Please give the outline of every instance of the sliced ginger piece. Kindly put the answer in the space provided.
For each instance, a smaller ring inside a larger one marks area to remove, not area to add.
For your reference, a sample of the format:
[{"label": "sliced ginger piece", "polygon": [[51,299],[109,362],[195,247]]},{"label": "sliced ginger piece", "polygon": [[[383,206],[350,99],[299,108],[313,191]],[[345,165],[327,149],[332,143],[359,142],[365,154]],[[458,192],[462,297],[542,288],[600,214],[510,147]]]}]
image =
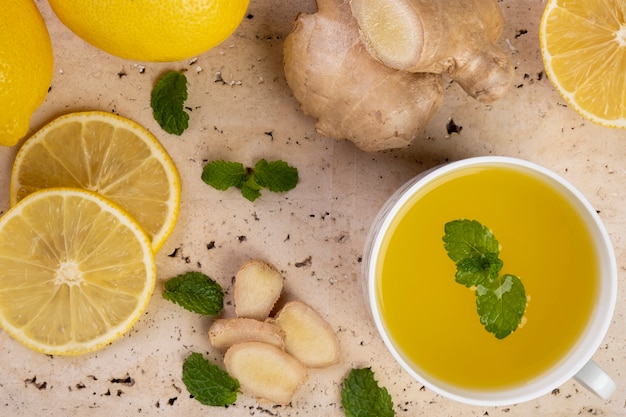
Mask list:
[{"label": "sliced ginger piece", "polygon": [[285,331],[285,350],[307,367],[314,368],[321,368],[338,363],[340,359],[340,346],[337,336],[329,324],[314,310],[306,304],[300,301],[291,301],[283,307],[272,321]]},{"label": "sliced ginger piece", "polygon": [[220,350],[226,350],[231,346],[235,344],[254,341],[266,343],[276,346],[282,349],[284,346],[284,331],[278,326],[268,322],[264,322],[247,318],[228,318],[224,319],[218,319],[214,321],[209,330],[209,338],[212,346]]},{"label": "sliced ginger piece", "polygon": [[513,84],[514,68],[507,55],[496,44],[504,25],[504,20],[497,0],[350,0],[351,9],[360,29],[361,38],[371,55],[392,68],[412,72],[428,72],[447,75],[454,80],[471,96],[482,102],[489,103],[503,97]]},{"label": "sliced ginger piece", "polygon": [[235,288],[234,295],[235,309],[237,317],[241,317],[254,319],[262,321],[266,319],[279,298],[283,288],[283,278],[279,271],[272,265],[262,260],[255,259],[251,259],[244,264],[237,273],[235,279]]},{"label": "sliced ginger piece", "polygon": [[276,404],[288,404],[301,385],[307,380],[307,369],[297,360],[280,348],[270,344],[258,342],[246,342],[233,345],[227,350],[224,360],[226,370],[234,378],[238,380],[243,391],[260,399]]}]

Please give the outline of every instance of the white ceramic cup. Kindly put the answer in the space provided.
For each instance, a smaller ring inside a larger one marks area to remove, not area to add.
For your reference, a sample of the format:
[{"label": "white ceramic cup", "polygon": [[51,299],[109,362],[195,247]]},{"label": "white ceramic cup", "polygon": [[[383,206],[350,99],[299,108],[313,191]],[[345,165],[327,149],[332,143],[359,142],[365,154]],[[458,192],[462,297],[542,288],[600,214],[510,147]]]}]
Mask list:
[{"label": "white ceramic cup", "polygon": [[[530,400],[546,394],[573,378],[582,385],[602,398],[608,398],[616,389],[615,381],[591,359],[603,340],[611,322],[617,297],[617,268],[615,256],[609,236],[597,213],[588,201],[576,188],[552,171],[527,161],[508,157],[486,156],[465,159],[439,166],[422,173],[405,184],[384,204],[372,225],[365,246],[363,260],[364,288],[376,327],[386,346],[402,368],[423,385],[442,396],[467,404],[487,406],[510,405]],[[444,384],[423,373],[400,353],[389,334],[382,318],[376,290],[377,277],[376,273],[382,242],[386,231],[402,206],[421,188],[435,180],[456,170],[483,166],[492,164],[518,168],[541,179],[565,196],[578,212],[589,230],[598,254],[600,267],[598,296],[588,325],[579,339],[557,364],[526,384],[500,390],[474,390]]]}]

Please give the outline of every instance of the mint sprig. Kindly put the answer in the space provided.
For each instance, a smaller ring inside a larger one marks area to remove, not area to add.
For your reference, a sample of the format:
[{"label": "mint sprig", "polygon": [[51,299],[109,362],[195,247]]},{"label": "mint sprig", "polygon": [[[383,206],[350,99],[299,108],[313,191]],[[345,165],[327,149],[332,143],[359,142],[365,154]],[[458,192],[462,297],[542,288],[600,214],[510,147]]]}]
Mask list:
[{"label": "mint sprig", "polygon": [[381,387],[375,379],[374,374],[370,367],[365,368],[352,369],[344,381],[341,393],[342,405],[345,411],[346,417],[393,417],[395,414],[393,410],[393,402],[392,398],[385,387]]},{"label": "mint sprig", "polygon": [[184,104],[188,97],[187,88],[187,80],[184,74],[176,71],[168,71],[158,80],[151,93],[151,105],[155,119],[166,132],[177,135],[181,135],[188,127],[189,114],[184,110]]},{"label": "mint sprig", "polygon": [[264,159],[260,159],[253,168],[245,167],[241,162],[233,162],[221,160],[211,161],[204,166],[201,178],[205,183],[219,190],[224,191],[231,187],[235,187],[241,190],[243,196],[250,201],[253,201],[260,197],[262,188],[265,188],[273,192],[285,192],[294,188],[299,181],[297,168],[291,166],[285,162],[280,160],[269,162]]},{"label": "mint sprig", "polygon": [[516,330],[521,322],[525,312],[527,301],[524,285],[517,276],[509,274],[499,275],[504,263],[499,258],[500,247],[498,241],[490,230],[477,221],[463,219],[448,222],[444,228],[445,234],[443,238],[444,246],[450,259],[454,261],[456,265],[455,279],[458,283],[475,290],[477,310],[482,325],[498,339],[503,339]]},{"label": "mint sprig", "polygon": [[169,279],[164,284],[163,298],[178,304],[188,310],[199,314],[215,316],[223,309],[223,290],[221,286],[209,277],[199,272],[192,271]]},{"label": "mint sprig", "polygon": [[205,405],[216,406],[227,406],[232,404],[236,401],[240,386],[238,380],[233,378],[225,371],[221,369],[216,365],[209,362],[199,353],[191,353],[185,360],[183,364],[182,379],[190,394],[198,401]]}]

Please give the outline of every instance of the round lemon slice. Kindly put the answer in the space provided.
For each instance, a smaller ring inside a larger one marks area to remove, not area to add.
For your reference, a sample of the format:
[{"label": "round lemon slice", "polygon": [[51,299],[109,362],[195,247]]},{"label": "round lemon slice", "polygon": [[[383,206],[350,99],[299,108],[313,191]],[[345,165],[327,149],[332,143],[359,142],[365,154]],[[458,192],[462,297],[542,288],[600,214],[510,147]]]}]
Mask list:
[{"label": "round lemon slice", "polygon": [[626,128],[626,0],[549,0],[544,11],[540,25],[540,46],[547,75],[555,87],[571,107],[588,120],[607,127]]},{"label": "round lemon slice", "polygon": [[15,339],[33,350],[52,355],[77,355],[98,349],[110,343],[131,328],[145,309],[155,286],[156,268],[150,239],[141,226],[128,214],[116,204],[96,193],[79,189],[51,188],[36,192],[23,199],[0,218],[0,325]]},{"label": "round lemon slice", "polygon": [[169,155],[159,142],[149,131],[133,121],[111,113],[95,111],[66,114],[52,121],[27,140],[17,153],[12,172],[10,187],[10,201],[12,206],[35,190],[52,187],[67,187],[87,189],[101,194],[119,204],[142,225],[151,238],[154,251],[158,251],[173,231],[180,209],[181,188],[179,173]]}]

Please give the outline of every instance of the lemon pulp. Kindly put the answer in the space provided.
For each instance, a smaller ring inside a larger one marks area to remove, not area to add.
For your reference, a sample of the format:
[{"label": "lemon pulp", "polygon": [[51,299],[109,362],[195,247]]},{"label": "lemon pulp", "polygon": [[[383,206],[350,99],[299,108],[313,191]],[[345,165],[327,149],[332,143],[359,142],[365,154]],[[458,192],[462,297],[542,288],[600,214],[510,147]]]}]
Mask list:
[{"label": "lemon pulp", "polygon": [[146,308],[155,284],[156,268],[150,240],[139,224],[120,207],[99,194],[84,190],[64,188],[50,188],[33,193],[21,201],[0,218],[0,325],[14,338],[29,348],[48,354],[73,355],[89,352],[107,345],[130,329]]},{"label": "lemon pulp", "polygon": [[555,87],[571,107],[588,120],[609,127],[626,128],[626,0],[548,0],[540,25],[540,42],[542,55],[547,75]]},{"label": "lemon pulp", "polygon": [[154,251],[158,251],[172,232],[176,223],[180,207],[181,189],[178,171],[170,156],[155,137],[143,127],[128,119],[111,113],[92,111],[71,113],[53,120],[27,140],[17,153],[12,172],[10,188],[10,199],[12,206],[31,193],[40,189],[52,187],[72,187],[85,189],[100,193],[120,205],[138,221],[152,238]]}]

